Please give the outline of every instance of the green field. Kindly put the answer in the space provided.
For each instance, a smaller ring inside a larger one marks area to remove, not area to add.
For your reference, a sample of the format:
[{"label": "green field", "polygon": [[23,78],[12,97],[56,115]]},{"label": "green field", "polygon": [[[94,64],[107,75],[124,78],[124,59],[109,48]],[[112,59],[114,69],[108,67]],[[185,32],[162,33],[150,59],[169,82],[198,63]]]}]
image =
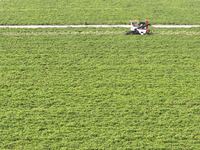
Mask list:
[{"label": "green field", "polygon": [[[114,150],[137,149],[162,149],[166,150],[177,149],[198,150],[200,146],[200,45],[200,28],[192,29],[153,29],[153,34],[149,36],[125,36],[126,29],[107,29],[81,28],[79,29],[0,29],[0,150],[9,149],[42,149],[61,149],[65,150],[76,149],[110,149]],[[0,0],[0,25],[49,24],[126,24],[132,19],[142,19],[149,18],[151,24],[200,24],[200,0],[164,0],[160,1],[156,0],[65,0]]]},{"label": "green field", "polygon": [[[192,149],[199,149],[200,145],[200,91],[200,33],[199,29],[169,30],[156,30],[152,36],[123,36],[124,29],[87,29],[49,30],[28,30],[0,29],[0,137],[0,149],[114,149]],[[29,23],[39,23],[34,21]]]},{"label": "green field", "polygon": [[130,19],[142,19],[149,18],[153,24],[200,24],[200,0],[135,0],[32,0],[30,3],[30,0],[0,0],[0,24],[127,24]]}]

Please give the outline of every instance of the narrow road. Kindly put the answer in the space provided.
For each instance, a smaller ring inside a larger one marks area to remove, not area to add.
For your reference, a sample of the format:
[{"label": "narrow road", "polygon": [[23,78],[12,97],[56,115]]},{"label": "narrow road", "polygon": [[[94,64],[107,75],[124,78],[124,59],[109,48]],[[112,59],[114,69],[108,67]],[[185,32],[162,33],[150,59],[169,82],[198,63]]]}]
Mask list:
[{"label": "narrow road", "polygon": [[[0,28],[14,28],[19,29],[17,28],[25,29],[29,29],[46,28],[130,28],[130,25],[0,25]],[[152,25],[153,28],[200,28],[200,25]]]}]

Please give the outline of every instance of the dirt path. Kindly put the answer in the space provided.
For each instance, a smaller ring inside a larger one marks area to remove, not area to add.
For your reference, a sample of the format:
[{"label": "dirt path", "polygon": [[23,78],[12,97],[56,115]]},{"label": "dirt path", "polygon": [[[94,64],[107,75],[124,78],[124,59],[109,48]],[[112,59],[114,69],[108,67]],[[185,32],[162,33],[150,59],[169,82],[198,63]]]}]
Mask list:
[{"label": "dirt path", "polygon": [[[46,28],[130,28],[130,25],[0,25],[0,28],[16,28],[29,29]],[[200,25],[152,25],[152,27],[157,28],[200,28]]]}]

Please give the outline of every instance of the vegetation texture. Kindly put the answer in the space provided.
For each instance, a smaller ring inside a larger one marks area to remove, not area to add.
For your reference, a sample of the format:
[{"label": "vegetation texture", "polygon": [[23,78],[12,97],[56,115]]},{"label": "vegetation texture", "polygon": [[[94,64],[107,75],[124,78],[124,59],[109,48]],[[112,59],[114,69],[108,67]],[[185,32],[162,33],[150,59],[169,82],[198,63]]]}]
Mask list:
[{"label": "vegetation texture", "polygon": [[135,0],[30,0],[10,0],[0,0],[0,24],[127,24],[129,20],[134,19],[142,19],[149,18],[153,24],[200,24],[200,0]]},{"label": "vegetation texture", "polygon": [[[0,136],[0,149],[98,149],[190,149],[192,150],[200,148],[200,91],[200,43],[199,30],[161,30],[155,31],[153,36],[124,36],[122,29],[114,30],[77,29],[63,30],[11,30],[5,29],[0,31]],[[39,9],[40,11],[45,12],[45,10]]]}]

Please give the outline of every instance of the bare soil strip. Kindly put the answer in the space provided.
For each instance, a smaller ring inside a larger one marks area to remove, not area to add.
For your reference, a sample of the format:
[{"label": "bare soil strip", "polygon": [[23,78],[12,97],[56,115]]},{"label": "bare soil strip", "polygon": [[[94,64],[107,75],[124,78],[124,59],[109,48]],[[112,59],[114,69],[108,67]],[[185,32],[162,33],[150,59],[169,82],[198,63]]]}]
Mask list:
[{"label": "bare soil strip", "polygon": [[[19,28],[24,29],[30,29],[47,28],[130,28],[130,25],[0,25],[0,28],[12,28],[21,29]],[[152,25],[153,28],[200,28],[200,25]]]}]

